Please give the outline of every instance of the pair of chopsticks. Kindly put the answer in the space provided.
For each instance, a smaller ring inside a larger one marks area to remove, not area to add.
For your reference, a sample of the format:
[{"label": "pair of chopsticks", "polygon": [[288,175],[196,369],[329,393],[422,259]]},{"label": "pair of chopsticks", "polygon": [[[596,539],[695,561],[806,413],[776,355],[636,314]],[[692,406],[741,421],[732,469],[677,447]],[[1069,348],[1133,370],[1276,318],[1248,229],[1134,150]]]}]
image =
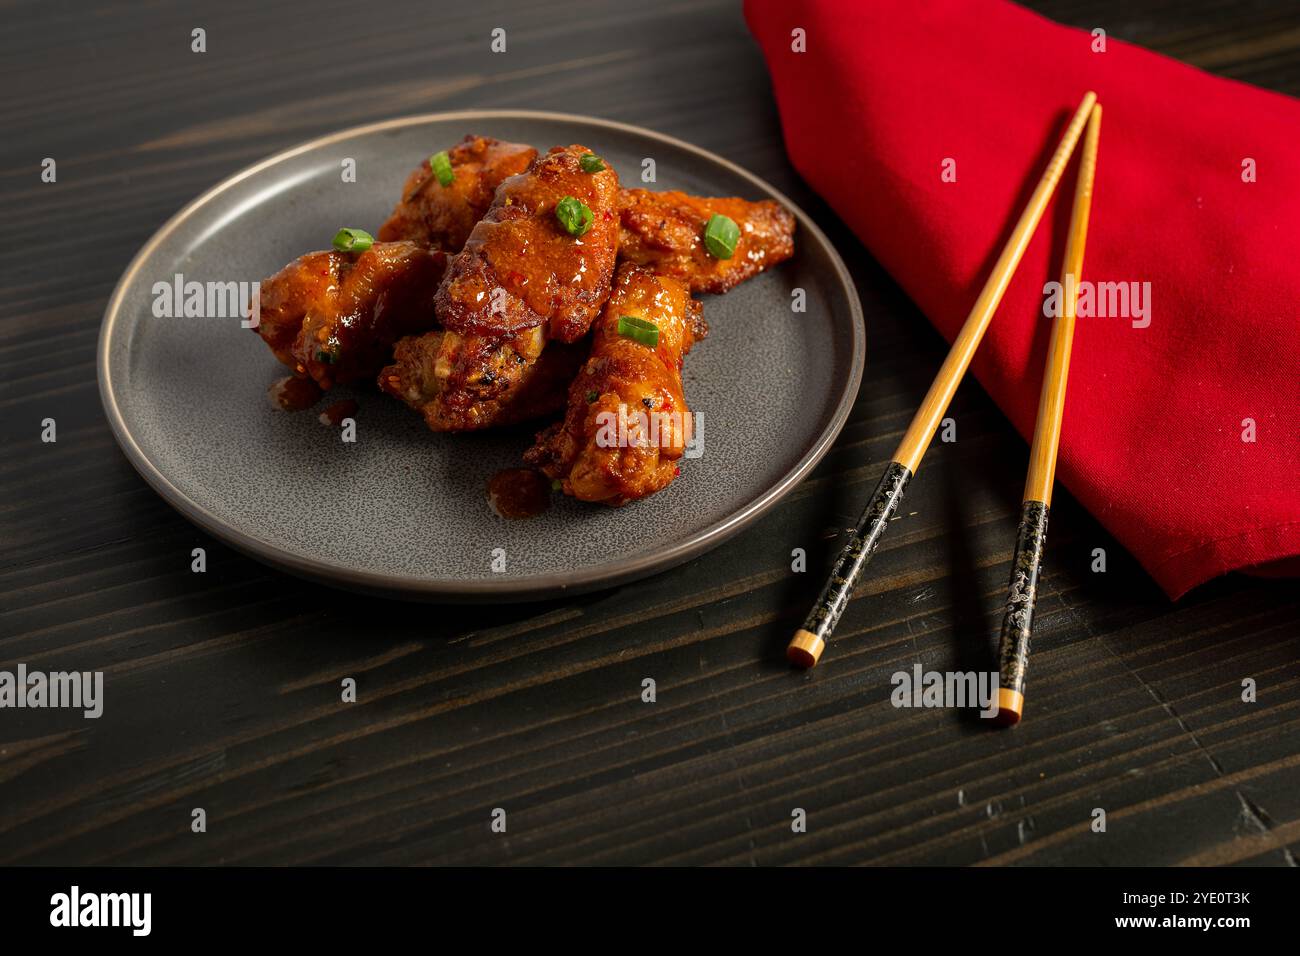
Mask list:
[{"label": "pair of chopsticks", "polygon": [[1087,133],[1077,182],[1063,270],[1064,305],[1054,323],[1032,448],[1006,611],[1002,625],[998,721],[1015,724],[1023,713],[1025,676],[1033,611],[1046,532],[1077,306],[1069,290],[1077,289],[1085,246],[1100,129],[1101,109],[1093,92],[1086,93],[934,381],[912,421],[813,608],[786,650],[791,663],[806,668],[817,664],[863,570],[878,547],[888,523],[894,515],[1011,280],[1086,125]]}]

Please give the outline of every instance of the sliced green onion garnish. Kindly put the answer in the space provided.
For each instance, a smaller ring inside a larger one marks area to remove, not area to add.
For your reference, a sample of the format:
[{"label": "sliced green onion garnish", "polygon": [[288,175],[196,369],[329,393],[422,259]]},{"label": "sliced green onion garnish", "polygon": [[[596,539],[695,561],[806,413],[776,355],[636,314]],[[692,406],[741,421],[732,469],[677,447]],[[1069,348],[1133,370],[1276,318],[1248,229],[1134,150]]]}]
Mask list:
[{"label": "sliced green onion garnish", "polygon": [[563,488],[563,484],[562,480],[558,479],[552,479],[551,484],[551,491],[561,491]]},{"label": "sliced green onion garnish", "polygon": [[337,357],[335,350],[318,350],[316,356],[316,360],[324,364],[335,364]]},{"label": "sliced green onion garnish", "polygon": [[430,159],[431,168],[441,186],[446,187],[451,185],[455,177],[448,152],[443,150],[433,155]]},{"label": "sliced green onion garnish", "polygon": [[618,318],[617,333],[652,348],[657,347],[659,336],[659,329],[653,322],[639,317],[623,315]]},{"label": "sliced green onion garnish", "polygon": [[333,240],[333,246],[337,251],[353,252],[363,252],[369,249],[374,243],[374,238],[364,230],[349,228],[341,228]]},{"label": "sliced green onion garnish", "polygon": [[594,404],[599,398],[599,393],[595,390],[589,390],[586,394],[586,399],[588,404]]},{"label": "sliced green onion garnish", "polygon": [[593,153],[584,153],[580,159],[580,167],[584,172],[591,173],[595,173],[603,170],[606,168],[602,158]]},{"label": "sliced green onion garnish", "polygon": [[725,215],[713,214],[707,222],[704,232],[704,242],[709,253],[714,257],[720,259],[728,259],[733,256],[740,237],[740,230],[735,221]]},{"label": "sliced green onion garnish", "polygon": [[593,213],[587,206],[573,196],[566,196],[556,204],[556,217],[567,232],[576,237],[580,237],[590,229],[593,221]]}]

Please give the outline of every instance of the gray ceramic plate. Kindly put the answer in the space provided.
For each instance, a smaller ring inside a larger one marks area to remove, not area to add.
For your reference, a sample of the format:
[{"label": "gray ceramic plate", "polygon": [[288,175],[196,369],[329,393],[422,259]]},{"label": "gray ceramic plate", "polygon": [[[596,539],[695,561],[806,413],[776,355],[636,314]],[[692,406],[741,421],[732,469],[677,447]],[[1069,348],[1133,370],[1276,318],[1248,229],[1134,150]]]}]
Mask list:
[{"label": "gray ceramic plate", "polygon": [[[518,111],[477,111],[419,116],[346,130],[278,154],[220,183],[179,212],[140,251],[120,281],[106,310],[98,352],[99,383],[106,414],[125,454],[154,489],[191,520],[238,549],[285,570],[342,587],[403,597],[450,601],[536,598],[618,584],[676,565],[717,545],[760,517],[800,481],[828,449],[847,417],[862,375],[864,335],[860,303],[841,260],[811,219],[765,182],[703,150],[641,128],[571,115]],[[470,132],[537,145],[584,143],[608,159],[627,181],[638,180],[644,157],[656,160],[656,188],[779,200],[798,215],[795,258],[704,306],[711,333],[686,363],[686,396],[704,419],[704,451],[665,492],[618,510],[561,499],[539,517],[507,522],[487,506],[485,483],[499,469],[518,466],[535,426],[473,435],[434,435],[405,407],[375,392],[338,393],[359,400],[356,443],[346,444],[312,412],[284,413],[270,407],[266,387],[286,371],[239,319],[155,318],[153,285],[181,273],[187,281],[255,281],[306,251],[326,248],[340,225],[375,229],[391,209],[409,170],[423,157]],[[793,314],[790,295],[797,286],[806,290],[807,311]],[[343,160],[356,160],[356,182],[344,183]],[[504,552],[505,572],[493,571],[494,549]]]}]

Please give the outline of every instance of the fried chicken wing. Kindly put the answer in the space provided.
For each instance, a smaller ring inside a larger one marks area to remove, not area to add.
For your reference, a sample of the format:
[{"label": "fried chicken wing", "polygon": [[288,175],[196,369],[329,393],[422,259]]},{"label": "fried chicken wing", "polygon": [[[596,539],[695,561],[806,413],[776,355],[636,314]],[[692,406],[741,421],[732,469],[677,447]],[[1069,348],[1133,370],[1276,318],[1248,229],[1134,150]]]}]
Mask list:
[{"label": "fried chicken wing", "polygon": [[300,376],[311,377],[322,389],[374,376],[390,358],[392,345],[400,338],[435,326],[434,296],[446,269],[446,255],[411,242],[376,243],[364,252],[321,251],[303,256],[260,284],[260,321],[256,329],[279,360]]},{"label": "fried chicken wing", "polygon": [[[581,362],[583,350],[556,347],[582,339],[609,294],[618,239],[617,175],[608,165],[589,172],[581,167],[585,146],[557,147],[534,161],[527,172],[503,181],[491,206],[449,268],[435,301],[442,331],[401,345],[379,380],[380,387],[416,408],[435,431],[461,431],[521,420],[563,408],[565,387]],[[557,206],[565,200],[581,202],[590,218],[588,227],[575,236],[557,216]]]},{"label": "fried chicken wing", "polygon": [[505,336],[462,335],[451,331],[436,331],[398,341],[392,363],[378,375],[379,388],[421,413],[430,428],[439,432],[472,430],[512,424],[558,411],[564,407],[569,386],[586,356],[586,342],[546,344],[540,326]]},{"label": "fried chicken wing", "polygon": [[[591,173],[581,168],[581,158],[591,150],[577,145],[554,148],[534,161],[526,173],[506,179],[498,189],[489,210],[473,230],[463,249],[451,262],[437,298],[437,313],[443,327],[462,334],[504,335],[540,326],[546,339],[572,342],[584,336],[609,294],[619,239],[618,176],[608,164]],[[557,207],[570,196],[584,206],[590,217],[589,227],[579,235],[570,234],[557,215]]]},{"label": "fried chicken wing", "polygon": [[[642,189],[624,189],[620,196],[621,231],[619,257],[687,282],[692,293],[722,293],[778,263],[785,261],[793,254],[794,215],[775,201],[750,202],[739,198],[696,197],[677,191],[655,192]],[[714,213],[730,217],[740,228],[740,237],[733,255],[725,260],[712,257],[703,240],[704,228]]]},{"label": "fried chicken wing", "polygon": [[[684,398],[681,378],[682,358],[706,333],[700,303],[690,297],[686,283],[625,262],[619,269],[612,294],[593,332],[590,357],[571,385],[565,419],[540,432],[524,459],[554,479],[561,479],[564,492],[581,500],[618,506],[649,495],[668,485],[678,472],[677,464],[693,434],[692,416]],[[629,319],[641,320],[639,338],[626,334]],[[645,334],[652,325],[658,339],[652,347]]]},{"label": "fried chicken wing", "polygon": [[410,240],[452,253],[459,252],[474,227],[490,206],[496,190],[503,180],[526,170],[537,156],[537,149],[527,145],[501,141],[488,137],[467,135],[462,142],[447,151],[454,179],[447,187],[440,184],[428,158],[409,175],[402,192],[402,198],[376,235],[382,241]]}]

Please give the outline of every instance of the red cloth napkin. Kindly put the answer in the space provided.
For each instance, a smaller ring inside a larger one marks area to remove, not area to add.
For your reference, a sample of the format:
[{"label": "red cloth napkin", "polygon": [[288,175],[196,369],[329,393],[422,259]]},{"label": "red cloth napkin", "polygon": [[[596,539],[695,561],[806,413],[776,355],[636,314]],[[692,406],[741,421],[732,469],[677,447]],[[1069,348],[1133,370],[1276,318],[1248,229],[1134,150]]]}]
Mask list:
[{"label": "red cloth napkin", "polygon": [[[1300,101],[1228,81],[1108,37],[1100,53],[1090,32],[1063,27],[1003,0],[927,0],[923,3],[832,0],[746,0],[746,18],[768,61],[790,158],[801,175],[836,210],[944,335],[953,339],[1083,93],[1095,90],[1104,109],[1084,281],[1151,283],[1149,326],[1139,316],[1078,319],[1057,478],[1125,545],[1172,598],[1221,573],[1300,556]],[[1051,320],[1043,317],[1044,283],[1058,279],[1078,160],[1075,156],[971,366],[976,377],[1024,436],[1032,436]],[[956,182],[941,181],[945,159],[955,160]],[[1253,159],[1256,182],[1243,182],[1244,161]],[[795,29],[803,29],[807,52],[795,52]],[[1246,418],[1254,421],[1254,442],[1242,441]]]}]

